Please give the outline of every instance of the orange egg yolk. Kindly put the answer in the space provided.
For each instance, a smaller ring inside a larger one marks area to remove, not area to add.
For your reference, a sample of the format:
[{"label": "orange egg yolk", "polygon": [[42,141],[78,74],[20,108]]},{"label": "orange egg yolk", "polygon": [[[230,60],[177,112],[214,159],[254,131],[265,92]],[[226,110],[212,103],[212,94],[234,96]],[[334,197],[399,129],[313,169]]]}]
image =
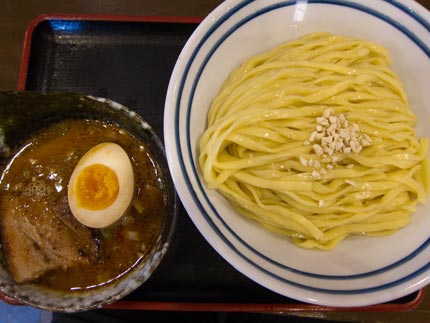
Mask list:
[{"label": "orange egg yolk", "polygon": [[74,188],[74,193],[79,207],[95,211],[104,209],[110,206],[117,198],[119,191],[119,182],[116,173],[110,168],[101,164],[93,164],[82,169],[79,173],[75,181]]}]

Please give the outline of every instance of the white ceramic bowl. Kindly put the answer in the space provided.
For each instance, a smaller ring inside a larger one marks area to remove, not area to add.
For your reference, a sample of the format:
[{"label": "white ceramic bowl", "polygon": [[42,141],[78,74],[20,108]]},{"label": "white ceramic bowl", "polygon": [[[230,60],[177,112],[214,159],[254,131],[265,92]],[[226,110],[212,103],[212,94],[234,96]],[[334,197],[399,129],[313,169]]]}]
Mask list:
[{"label": "white ceramic bowl", "polygon": [[430,90],[430,33],[429,12],[414,1],[352,0],[310,1],[299,0],[295,1],[267,0],[262,1],[232,0],[219,5],[198,27],[187,43],[178,60],[171,78],[166,101],[164,125],[166,150],[170,169],[179,195],[190,217],[205,238],[235,268],[256,282],[278,293],[304,302],[332,306],[361,306],[390,301],[418,290],[430,282],[430,228],[429,205],[421,206],[412,217],[412,223],[394,235],[382,238],[350,237],[333,250],[326,252],[299,249],[290,241],[271,234],[256,224],[238,215],[220,194],[207,188],[202,179],[198,163],[198,141],[205,128],[208,108],[224,80],[247,57],[264,52],[278,45],[308,33],[324,31],[367,39],[387,47],[392,59],[392,67],[404,83],[411,107],[419,117],[418,136],[430,137]]}]

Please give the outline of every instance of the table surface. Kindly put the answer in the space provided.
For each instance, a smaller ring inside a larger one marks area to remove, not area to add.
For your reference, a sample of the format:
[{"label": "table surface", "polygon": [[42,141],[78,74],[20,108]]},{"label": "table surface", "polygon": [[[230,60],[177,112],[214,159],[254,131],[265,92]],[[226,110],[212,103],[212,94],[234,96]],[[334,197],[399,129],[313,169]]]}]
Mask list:
[{"label": "table surface", "polygon": [[[25,31],[30,21],[41,14],[65,13],[72,14],[111,14],[157,16],[179,16],[204,17],[222,1],[218,0],[129,0],[125,1],[115,0],[100,0],[96,1],[78,0],[73,1],[61,0],[45,0],[41,1],[21,0],[0,0],[0,90],[15,90],[17,86]],[[427,287],[423,302],[415,310],[404,312],[323,312],[301,313],[280,313],[280,315],[297,315],[331,320],[336,321],[380,323],[412,322],[419,323],[430,323],[430,287]],[[430,9],[430,0],[416,0],[428,9]]]}]

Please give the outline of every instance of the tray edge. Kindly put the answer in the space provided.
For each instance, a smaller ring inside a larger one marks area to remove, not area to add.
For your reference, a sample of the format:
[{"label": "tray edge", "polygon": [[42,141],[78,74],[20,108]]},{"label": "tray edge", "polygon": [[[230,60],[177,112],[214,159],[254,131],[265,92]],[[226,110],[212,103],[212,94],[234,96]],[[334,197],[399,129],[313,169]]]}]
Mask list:
[{"label": "tray edge", "polygon": [[65,14],[60,13],[56,14],[42,14],[31,20],[26,29],[23,44],[23,48],[19,70],[17,89],[20,90],[25,90],[29,64],[33,34],[38,25],[46,21],[53,20],[84,21],[97,21],[120,22],[143,22],[166,23],[198,24],[202,21],[202,17],[184,16],[163,16],[117,15],[109,14],[111,15],[99,14]]},{"label": "tray edge", "polygon": [[[176,311],[212,311],[245,312],[277,313],[292,312],[340,312],[355,311],[372,312],[395,311],[406,311],[414,309],[420,305],[424,298],[425,294],[424,288],[417,291],[417,297],[406,303],[386,303],[360,307],[336,307],[322,306],[303,303],[293,304],[278,304],[242,303],[238,304],[234,303],[209,303],[158,301],[129,301],[121,300],[104,307],[104,309],[117,310],[153,310]],[[178,16],[143,16],[121,15],[87,14],[59,14],[44,14],[36,17],[29,23],[24,36],[23,49],[19,73],[17,89],[23,91],[26,86],[33,34],[36,28],[40,23],[51,20],[101,21],[116,22],[144,22],[167,23],[186,23],[197,24],[202,21],[202,17]],[[6,296],[0,292],[0,300],[12,305],[23,305]]]}]

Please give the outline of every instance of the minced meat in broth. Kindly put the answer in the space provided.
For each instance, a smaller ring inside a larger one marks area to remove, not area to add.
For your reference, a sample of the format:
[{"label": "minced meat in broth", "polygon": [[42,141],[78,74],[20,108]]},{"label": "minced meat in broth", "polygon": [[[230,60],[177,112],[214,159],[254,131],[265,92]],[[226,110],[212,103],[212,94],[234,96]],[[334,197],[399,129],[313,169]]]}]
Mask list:
[{"label": "minced meat in broth", "polygon": [[[30,281],[52,288],[65,290],[70,289],[77,290],[97,287],[119,278],[127,272],[150,250],[161,231],[166,202],[162,187],[161,170],[143,143],[115,125],[99,121],[78,119],[63,121],[42,130],[22,145],[14,154],[2,175],[0,204],[1,210],[2,247],[7,259],[11,273],[16,281]],[[67,201],[67,185],[73,169],[85,152],[101,142],[115,142],[123,147],[132,161],[135,178],[134,198],[127,212],[117,223],[102,229],[90,229],[79,223],[71,214]],[[20,250],[16,250],[19,244],[23,245]],[[32,264],[21,263],[30,260]],[[27,255],[30,248],[31,255]]]}]

